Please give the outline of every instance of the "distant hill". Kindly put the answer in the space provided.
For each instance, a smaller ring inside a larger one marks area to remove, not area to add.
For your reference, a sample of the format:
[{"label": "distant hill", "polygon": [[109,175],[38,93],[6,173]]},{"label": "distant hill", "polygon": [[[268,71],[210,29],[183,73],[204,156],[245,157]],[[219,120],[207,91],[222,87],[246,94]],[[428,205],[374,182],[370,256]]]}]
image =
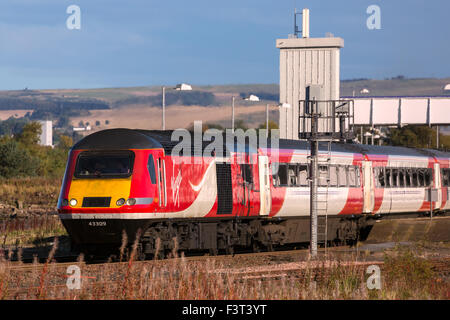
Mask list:
[{"label": "distant hill", "polygon": [[[17,100],[18,109],[26,106],[23,101],[53,102],[70,104],[79,103],[92,104],[92,109],[102,109],[108,106],[117,107],[128,105],[144,104],[157,106],[161,104],[161,87],[157,86],[138,87],[83,89],[43,90],[0,91],[0,110],[14,105],[12,101]],[[394,78],[382,80],[358,79],[341,80],[340,89],[341,96],[402,96],[443,95],[450,96],[450,91],[445,92],[443,89],[446,84],[450,84],[450,78],[436,79],[432,78],[422,79],[410,79],[400,76]],[[168,87],[166,94],[166,103],[181,105],[228,105],[232,96],[242,97],[254,94],[267,101],[279,101],[279,84],[230,84],[223,85],[193,86],[194,92],[174,92]],[[366,95],[360,92],[365,88],[369,91]]]},{"label": "distant hill", "polygon": [[[341,80],[340,91],[341,96],[353,96],[353,92],[357,96],[363,96],[367,95],[374,96],[438,96],[445,95],[450,97],[450,91],[446,92],[443,89],[445,85],[450,83],[450,78],[438,79],[410,79],[399,76],[395,78],[382,80],[369,80],[365,79],[355,80]],[[364,94],[360,92],[364,89],[368,89],[370,93]]]},{"label": "distant hill", "polygon": [[[26,116],[32,120],[47,119],[56,120],[59,127],[64,128],[84,122],[89,122],[94,130],[116,126],[159,129],[160,125],[162,94],[162,86],[142,86],[136,87],[85,89],[0,91],[0,110],[32,110],[33,114]],[[168,87],[166,93],[166,105],[171,107],[174,113],[171,119],[173,126],[189,126],[193,120],[198,119],[228,125],[231,117],[231,101],[233,96],[237,98],[236,103],[236,112],[241,114],[241,119],[252,125],[257,126],[265,121],[265,104],[277,105],[279,98],[279,84],[229,84],[225,85],[193,86],[193,91],[177,92]],[[450,92],[444,90],[445,85],[450,83],[450,78],[438,79],[409,79],[401,76],[383,80],[359,79],[341,80],[340,91],[341,96],[450,96]],[[251,94],[257,95],[262,101],[255,104],[241,99]],[[277,121],[276,110],[271,108],[271,119]],[[189,112],[184,112],[185,108],[189,108]]]}]

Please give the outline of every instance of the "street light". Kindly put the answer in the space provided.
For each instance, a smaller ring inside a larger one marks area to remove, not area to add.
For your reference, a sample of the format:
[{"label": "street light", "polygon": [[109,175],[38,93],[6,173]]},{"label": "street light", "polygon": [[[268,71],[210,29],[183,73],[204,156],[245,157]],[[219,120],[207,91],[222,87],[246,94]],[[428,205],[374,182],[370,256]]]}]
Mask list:
[{"label": "street light", "polygon": [[280,108],[285,108],[290,109],[291,107],[291,105],[287,103],[280,103],[276,105],[274,105],[266,104],[266,138],[268,138],[269,126],[269,107],[272,106],[276,106]]},{"label": "street light", "polygon": [[[165,130],[165,94],[166,88],[164,85],[162,88],[162,130]],[[177,91],[190,91],[192,90],[192,86],[184,83],[180,83],[182,84],[177,84],[175,88],[168,88],[166,89],[171,89]]]},{"label": "street light", "polygon": [[[236,96],[232,96],[232,121],[231,125],[232,129],[232,133],[234,133],[235,114],[235,102]],[[244,98],[243,99],[243,100],[248,101],[254,102],[258,102],[261,100],[256,95],[250,94],[248,97]]]}]

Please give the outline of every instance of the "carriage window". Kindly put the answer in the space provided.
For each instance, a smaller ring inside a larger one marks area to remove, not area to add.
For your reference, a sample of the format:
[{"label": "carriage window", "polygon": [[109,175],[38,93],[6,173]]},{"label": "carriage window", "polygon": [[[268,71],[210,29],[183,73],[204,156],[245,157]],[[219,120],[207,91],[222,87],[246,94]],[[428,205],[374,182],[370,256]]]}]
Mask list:
[{"label": "carriage window", "polygon": [[295,164],[291,164],[288,166],[289,168],[288,172],[289,176],[289,186],[297,186],[299,185],[297,179],[297,165]]},{"label": "carriage window", "polygon": [[431,180],[432,173],[431,169],[425,169],[424,175],[425,181],[424,180],[425,184],[425,187],[431,186],[432,178]]},{"label": "carriage window", "polygon": [[391,169],[389,168],[385,168],[385,186],[387,187],[391,187],[392,183],[391,185]]},{"label": "carriage window", "polygon": [[398,169],[391,169],[392,181],[392,187],[398,187]]},{"label": "carriage window", "polygon": [[319,166],[319,186],[328,186],[328,166],[327,166],[321,165],[323,166]]},{"label": "carriage window", "polygon": [[[270,167],[271,172],[272,176],[273,186],[279,186],[278,172],[279,168],[279,163],[272,163]],[[276,172],[274,172],[276,168],[278,168]]]},{"label": "carriage window", "polygon": [[413,187],[418,187],[419,185],[418,177],[418,173],[416,169],[413,169],[412,172],[412,180],[411,182]]},{"label": "carriage window", "polygon": [[300,185],[303,186],[308,186],[308,169],[307,165],[299,165],[298,168],[298,180]]},{"label": "carriage window", "polygon": [[355,166],[356,178],[356,185],[357,187],[361,187],[361,171],[359,166]]},{"label": "carriage window", "polygon": [[278,175],[277,173],[278,181],[278,186],[287,186],[288,184],[288,168],[287,164],[279,164]]},{"label": "carriage window", "polygon": [[382,167],[378,167],[377,170],[378,176],[377,174],[377,179],[378,187],[385,187],[385,169]]},{"label": "carriage window", "polygon": [[338,180],[337,167],[333,165],[329,167],[329,172],[330,186],[333,187],[337,187],[338,185]]},{"label": "carriage window", "polygon": [[156,184],[156,172],[155,168],[154,159],[152,154],[150,154],[148,160],[147,166],[151,181],[152,184]]},{"label": "carriage window", "polygon": [[352,187],[356,187],[356,177],[355,168],[353,166],[349,166],[348,169],[348,178],[349,186]]},{"label": "carriage window", "polygon": [[347,172],[346,167],[343,166],[339,166],[338,169],[338,182],[340,187],[346,187],[347,185]]},{"label": "carriage window", "polygon": [[405,186],[407,187],[411,187],[411,180],[412,170],[410,169],[406,169],[405,172]]},{"label": "carriage window", "polygon": [[418,172],[418,186],[421,187],[425,186],[425,175],[423,170],[421,169],[419,169]]},{"label": "carriage window", "polygon": [[404,187],[405,185],[405,176],[404,169],[400,169],[398,170],[399,172],[399,187]]},{"label": "carriage window", "polygon": [[442,186],[450,186],[450,169],[443,169],[441,170],[442,180]]}]

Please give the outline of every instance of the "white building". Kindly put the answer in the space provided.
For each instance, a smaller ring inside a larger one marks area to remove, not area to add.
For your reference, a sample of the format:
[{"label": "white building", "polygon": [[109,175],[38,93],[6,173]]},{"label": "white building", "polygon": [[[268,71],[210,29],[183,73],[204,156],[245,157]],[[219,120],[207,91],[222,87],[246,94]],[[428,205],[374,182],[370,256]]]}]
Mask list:
[{"label": "white building", "polygon": [[45,146],[52,146],[53,144],[52,138],[53,140],[52,133],[52,121],[48,120],[44,120],[46,121],[39,121],[40,124],[41,122],[42,128],[42,132],[40,136],[40,139],[39,144]]}]

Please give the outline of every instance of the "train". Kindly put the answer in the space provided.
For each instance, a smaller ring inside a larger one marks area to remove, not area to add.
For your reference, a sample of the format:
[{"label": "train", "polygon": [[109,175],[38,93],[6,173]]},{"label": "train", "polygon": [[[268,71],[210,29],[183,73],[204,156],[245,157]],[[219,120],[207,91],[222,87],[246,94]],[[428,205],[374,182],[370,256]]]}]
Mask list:
[{"label": "train", "polygon": [[[276,247],[308,243],[310,239],[310,149],[308,141],[280,139],[258,139],[256,144],[249,141],[220,142],[224,149],[219,152],[201,153],[209,147],[205,141],[191,151],[174,154],[178,142],[173,140],[174,131],[127,129],[109,129],[90,134],[79,141],[70,149],[57,207],[59,216],[76,250],[94,254],[109,252],[125,245],[137,244],[140,258],[172,250],[220,252],[232,253],[239,248],[249,248],[254,251],[272,250]],[[450,209],[450,153],[436,150],[334,142],[319,144],[319,183],[317,200],[319,243],[330,244],[355,242],[379,219],[401,215],[423,215],[444,213]]]}]

